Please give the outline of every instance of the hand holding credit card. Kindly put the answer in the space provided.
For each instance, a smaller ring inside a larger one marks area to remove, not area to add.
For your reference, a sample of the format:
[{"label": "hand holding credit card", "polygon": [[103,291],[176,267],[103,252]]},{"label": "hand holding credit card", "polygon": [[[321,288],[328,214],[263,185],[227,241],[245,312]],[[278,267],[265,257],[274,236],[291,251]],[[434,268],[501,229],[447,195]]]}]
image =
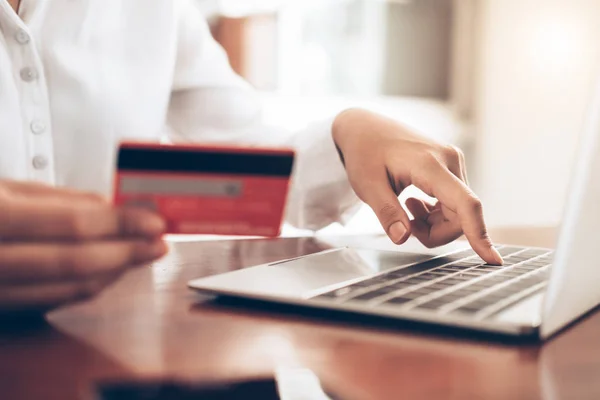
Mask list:
[{"label": "hand holding credit card", "polygon": [[126,142],[119,146],[114,192],[115,205],[129,205],[149,207],[159,213],[167,221],[167,233],[190,234],[243,235],[273,237],[279,235],[283,218],[294,158],[294,150],[197,145],[178,145]]}]

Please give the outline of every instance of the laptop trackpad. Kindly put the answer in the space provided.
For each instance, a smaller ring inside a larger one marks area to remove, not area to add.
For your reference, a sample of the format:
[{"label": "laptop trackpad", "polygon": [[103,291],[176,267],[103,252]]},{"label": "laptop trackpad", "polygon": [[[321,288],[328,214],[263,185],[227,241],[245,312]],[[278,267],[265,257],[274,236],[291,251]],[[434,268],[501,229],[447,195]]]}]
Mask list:
[{"label": "laptop trackpad", "polygon": [[320,253],[292,260],[249,268],[200,279],[190,282],[190,287],[206,291],[227,294],[265,297],[281,297],[298,299],[309,297],[314,291],[327,288],[334,288],[365,277],[371,276],[389,269],[410,265],[430,259],[433,255],[344,248]]}]

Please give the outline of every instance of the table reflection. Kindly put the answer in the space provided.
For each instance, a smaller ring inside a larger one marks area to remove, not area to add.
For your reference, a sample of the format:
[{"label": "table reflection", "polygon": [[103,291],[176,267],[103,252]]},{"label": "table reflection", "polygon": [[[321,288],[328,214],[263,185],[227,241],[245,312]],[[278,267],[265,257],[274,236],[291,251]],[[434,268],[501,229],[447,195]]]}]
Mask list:
[{"label": "table reflection", "polygon": [[[53,379],[65,386],[66,399],[72,398],[77,388],[103,375],[183,377],[197,381],[252,379],[271,376],[279,368],[308,368],[318,376],[324,386],[343,399],[390,398],[389,393],[398,393],[406,398],[425,399],[438,398],[547,399],[578,398],[600,398],[600,392],[593,385],[600,367],[596,351],[600,326],[600,316],[589,318],[541,347],[535,344],[506,344],[481,338],[447,336],[432,332],[412,330],[401,325],[362,324],[356,321],[335,319],[325,314],[319,318],[270,310],[234,307],[214,302],[187,289],[186,282],[193,278],[325,250],[333,246],[310,238],[292,239],[194,243],[174,243],[171,254],[152,267],[133,271],[92,301],[65,308],[49,315],[50,331],[19,339],[0,333],[0,369],[7,377],[28,376],[41,379],[41,386]],[[8,365],[3,360],[23,360],[23,365]],[[40,361],[34,370],[26,359]],[[36,389],[22,387],[23,393]]]},{"label": "table reflection", "polygon": [[539,383],[543,400],[574,399],[600,399],[600,387],[594,384],[600,379],[600,362],[597,351],[600,342],[598,335],[600,327],[600,315],[588,314],[574,325],[554,337],[542,347],[539,366],[540,370],[540,378]]}]

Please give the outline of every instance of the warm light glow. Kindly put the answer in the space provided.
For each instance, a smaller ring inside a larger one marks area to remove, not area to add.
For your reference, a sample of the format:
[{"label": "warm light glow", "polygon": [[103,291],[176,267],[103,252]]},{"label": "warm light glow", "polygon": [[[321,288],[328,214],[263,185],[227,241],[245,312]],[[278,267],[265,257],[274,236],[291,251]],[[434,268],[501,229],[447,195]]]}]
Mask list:
[{"label": "warm light glow", "polygon": [[584,38],[577,25],[559,16],[555,16],[539,21],[539,25],[535,26],[531,39],[530,53],[535,63],[535,67],[537,71],[553,74],[569,72],[577,68],[583,61],[581,52]]}]

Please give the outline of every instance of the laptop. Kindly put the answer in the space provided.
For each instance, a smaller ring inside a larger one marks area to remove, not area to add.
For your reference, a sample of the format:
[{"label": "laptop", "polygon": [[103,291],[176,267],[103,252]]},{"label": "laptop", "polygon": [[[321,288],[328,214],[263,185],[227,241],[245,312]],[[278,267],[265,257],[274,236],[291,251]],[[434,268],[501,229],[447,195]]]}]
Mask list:
[{"label": "laptop", "polygon": [[431,254],[406,253],[401,251],[385,251],[357,246],[337,248],[295,259],[266,264],[190,281],[188,287],[204,293],[390,318],[405,321],[414,321],[515,336],[536,336],[541,340],[546,340],[600,304],[600,265],[597,247],[600,243],[598,232],[600,225],[600,85],[586,121],[556,249],[532,248],[499,245],[498,249],[506,263],[502,266],[487,265],[469,248]]}]

